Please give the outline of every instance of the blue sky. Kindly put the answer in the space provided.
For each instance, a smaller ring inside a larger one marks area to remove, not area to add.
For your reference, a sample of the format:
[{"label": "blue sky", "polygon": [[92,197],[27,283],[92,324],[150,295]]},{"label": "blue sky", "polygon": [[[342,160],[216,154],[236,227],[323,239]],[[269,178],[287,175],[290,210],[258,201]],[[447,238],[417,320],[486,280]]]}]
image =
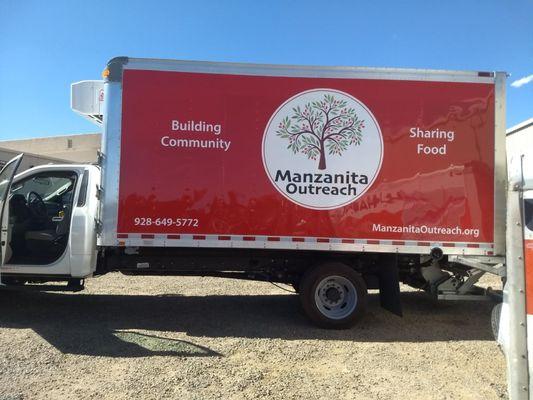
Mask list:
[{"label": "blue sky", "polygon": [[[202,0],[186,1],[60,1],[0,0],[0,140],[98,131],[97,127],[74,114],[69,107],[70,82],[98,78],[108,59],[118,55],[195,60],[320,65],[368,66],[471,70],[502,70],[510,73],[507,92],[507,125],[512,126],[533,116],[533,2],[513,0],[413,1],[206,1]],[[530,82],[514,88],[510,83],[528,77]]]}]

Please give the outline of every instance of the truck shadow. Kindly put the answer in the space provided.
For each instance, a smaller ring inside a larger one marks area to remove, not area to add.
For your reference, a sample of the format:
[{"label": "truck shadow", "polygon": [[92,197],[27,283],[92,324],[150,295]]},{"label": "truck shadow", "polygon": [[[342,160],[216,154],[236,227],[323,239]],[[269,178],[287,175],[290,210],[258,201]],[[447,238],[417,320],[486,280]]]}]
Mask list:
[{"label": "truck shadow", "polygon": [[[63,353],[118,357],[142,357],[158,355],[195,356],[221,356],[216,352],[188,341],[168,338],[164,333],[182,332],[191,337],[205,337],[276,338],[288,340],[346,340],[364,342],[416,342],[478,340],[493,340],[490,323],[491,302],[465,301],[436,303],[420,292],[402,292],[404,317],[400,318],[380,308],[378,294],[370,294],[367,314],[353,329],[337,331],[316,328],[307,321],[300,308],[298,295],[226,296],[128,295],[74,294],[43,292],[0,292],[0,328],[31,329]],[[134,330],[150,331],[150,333],[139,333]]]}]

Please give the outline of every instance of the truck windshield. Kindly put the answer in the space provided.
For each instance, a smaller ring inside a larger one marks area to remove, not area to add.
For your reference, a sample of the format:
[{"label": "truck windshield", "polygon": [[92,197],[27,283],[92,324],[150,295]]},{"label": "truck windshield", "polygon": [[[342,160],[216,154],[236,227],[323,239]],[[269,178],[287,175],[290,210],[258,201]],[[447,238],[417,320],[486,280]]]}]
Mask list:
[{"label": "truck windshield", "polygon": [[74,182],[74,176],[60,176],[36,176],[12,186],[12,192],[26,196],[31,192],[35,192],[39,194],[44,201],[48,201],[64,194],[72,189]]}]

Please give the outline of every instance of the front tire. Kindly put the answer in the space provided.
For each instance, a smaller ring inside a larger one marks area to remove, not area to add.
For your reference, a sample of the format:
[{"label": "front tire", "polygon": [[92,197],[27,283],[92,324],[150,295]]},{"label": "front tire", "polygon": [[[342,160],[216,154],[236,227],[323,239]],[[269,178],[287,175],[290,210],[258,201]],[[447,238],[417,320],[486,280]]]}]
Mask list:
[{"label": "front tire", "polygon": [[312,322],[321,327],[331,329],[345,329],[354,325],[366,311],[367,297],[367,290],[366,285],[360,274],[346,265],[338,262],[331,262],[317,266],[306,273],[299,285],[301,304],[306,314]]}]

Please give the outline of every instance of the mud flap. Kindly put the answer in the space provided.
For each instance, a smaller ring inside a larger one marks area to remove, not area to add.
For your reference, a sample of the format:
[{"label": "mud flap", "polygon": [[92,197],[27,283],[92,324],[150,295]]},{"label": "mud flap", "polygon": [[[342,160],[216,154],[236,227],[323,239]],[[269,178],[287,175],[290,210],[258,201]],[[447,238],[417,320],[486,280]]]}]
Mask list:
[{"label": "mud flap", "polygon": [[378,277],[379,281],[380,299],[380,306],[398,316],[403,316],[400,294],[399,280],[399,276],[397,264],[397,255],[389,255],[391,256],[386,256],[381,259],[381,268]]}]

